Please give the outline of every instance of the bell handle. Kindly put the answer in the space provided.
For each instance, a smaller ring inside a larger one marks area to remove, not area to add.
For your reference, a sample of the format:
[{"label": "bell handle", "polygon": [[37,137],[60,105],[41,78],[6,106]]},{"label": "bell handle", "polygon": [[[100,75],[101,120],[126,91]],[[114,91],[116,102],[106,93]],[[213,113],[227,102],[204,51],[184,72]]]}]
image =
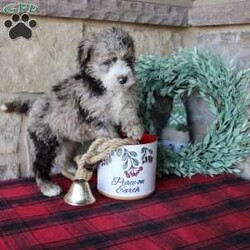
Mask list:
[{"label": "bell handle", "polygon": [[85,168],[82,166],[80,166],[77,170],[76,174],[74,175],[70,173],[65,169],[62,169],[61,173],[63,173],[61,174],[72,181],[78,180],[81,179],[87,181],[89,181],[91,178],[93,174],[93,171],[90,171]]}]

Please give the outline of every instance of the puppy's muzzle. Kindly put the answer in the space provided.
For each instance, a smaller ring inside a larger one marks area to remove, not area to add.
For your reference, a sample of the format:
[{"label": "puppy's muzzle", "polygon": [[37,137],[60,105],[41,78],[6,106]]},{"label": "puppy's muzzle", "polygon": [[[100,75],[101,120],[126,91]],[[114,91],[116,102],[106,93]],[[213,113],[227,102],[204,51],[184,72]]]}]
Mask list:
[{"label": "puppy's muzzle", "polygon": [[123,75],[119,76],[118,77],[118,82],[123,85],[126,84],[127,80],[128,82],[128,77],[126,76],[121,76]]}]

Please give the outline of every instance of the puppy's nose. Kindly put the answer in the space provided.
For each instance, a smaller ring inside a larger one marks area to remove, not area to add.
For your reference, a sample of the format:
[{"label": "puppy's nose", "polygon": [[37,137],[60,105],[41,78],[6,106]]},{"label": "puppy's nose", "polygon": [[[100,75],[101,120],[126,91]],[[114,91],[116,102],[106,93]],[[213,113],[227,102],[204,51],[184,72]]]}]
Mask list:
[{"label": "puppy's nose", "polygon": [[120,84],[125,84],[127,82],[128,78],[127,76],[118,76],[118,80]]}]

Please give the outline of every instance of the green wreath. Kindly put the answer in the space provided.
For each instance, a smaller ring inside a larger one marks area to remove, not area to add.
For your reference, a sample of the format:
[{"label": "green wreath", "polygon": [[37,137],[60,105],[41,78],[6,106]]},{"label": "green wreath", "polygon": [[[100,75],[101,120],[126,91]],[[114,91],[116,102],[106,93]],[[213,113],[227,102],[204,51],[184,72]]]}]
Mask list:
[{"label": "green wreath", "polygon": [[224,173],[235,173],[240,171],[233,166],[242,160],[250,154],[250,120],[246,113],[249,103],[249,99],[246,94],[246,87],[249,83],[250,75],[250,70],[236,73],[235,69],[231,66],[226,66],[217,58],[208,53],[202,53],[194,49],[182,49],[173,56],[169,57],[145,56],[138,59],[136,66],[136,70],[140,84],[139,91],[139,99],[144,119],[145,129],[151,133],[155,133],[155,129],[154,124],[151,118],[151,111],[156,101],[155,97],[157,93],[164,97],[177,95],[181,97],[185,95],[189,95],[195,91],[198,91],[207,104],[216,119],[215,123],[209,127],[208,132],[203,141],[195,143],[190,143],[188,147],[177,153],[171,151],[164,148],[159,144],[158,165],[158,174],[175,174],[179,176],[188,177],[197,174],[214,175]]}]

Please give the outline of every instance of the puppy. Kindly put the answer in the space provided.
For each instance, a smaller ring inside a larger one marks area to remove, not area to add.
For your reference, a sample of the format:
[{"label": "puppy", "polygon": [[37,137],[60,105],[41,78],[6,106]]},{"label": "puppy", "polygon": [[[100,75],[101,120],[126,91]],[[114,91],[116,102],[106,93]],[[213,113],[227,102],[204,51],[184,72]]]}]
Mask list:
[{"label": "puppy", "polygon": [[32,164],[38,186],[43,194],[47,196],[57,196],[61,191],[61,187],[51,182],[50,176],[51,168],[55,162],[59,163],[62,167],[69,167],[71,163],[70,159],[81,143],[93,140],[99,137],[118,137],[117,126],[129,137],[136,139],[140,139],[143,133],[143,128],[140,120],[138,116],[138,109],[136,89],[136,81],[134,73],[135,51],[133,39],[128,33],[119,28],[110,28],[98,34],[90,34],[85,37],[78,47],[78,55],[77,59],[80,67],[79,73],[53,86],[50,93],[32,103],[30,100],[24,101],[18,100],[2,105],[1,109],[6,112],[16,112],[28,114],[27,130],[28,132],[29,158]]}]

